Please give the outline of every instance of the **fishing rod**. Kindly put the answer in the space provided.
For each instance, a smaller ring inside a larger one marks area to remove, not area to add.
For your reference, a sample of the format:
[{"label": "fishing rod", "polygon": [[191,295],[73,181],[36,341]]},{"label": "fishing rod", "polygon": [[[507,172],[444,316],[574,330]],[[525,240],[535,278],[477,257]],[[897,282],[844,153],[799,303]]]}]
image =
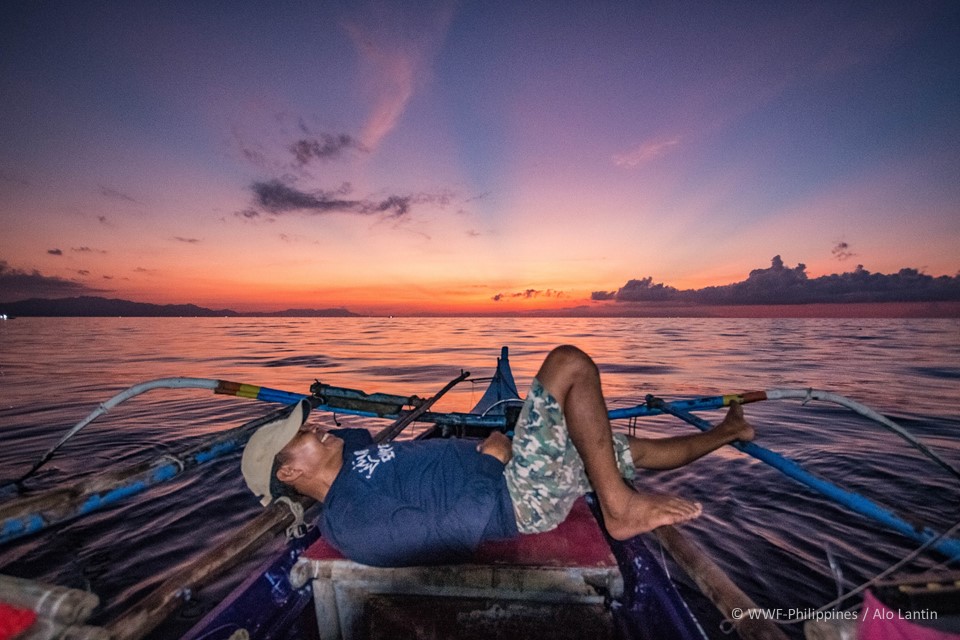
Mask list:
[{"label": "fishing rod", "polygon": [[[927,543],[938,538],[940,534],[927,527],[918,527],[907,522],[885,507],[879,505],[859,494],[841,488],[809,472],[793,460],[751,442],[734,441],[731,445],[743,452],[762,461],[795,480],[859,514],[879,522],[909,538],[922,543]],[[652,395],[647,395],[647,403],[651,406],[676,417],[703,431],[708,431],[714,427],[711,423]],[[933,543],[932,547],[952,560],[960,560],[960,539],[943,538]]]}]

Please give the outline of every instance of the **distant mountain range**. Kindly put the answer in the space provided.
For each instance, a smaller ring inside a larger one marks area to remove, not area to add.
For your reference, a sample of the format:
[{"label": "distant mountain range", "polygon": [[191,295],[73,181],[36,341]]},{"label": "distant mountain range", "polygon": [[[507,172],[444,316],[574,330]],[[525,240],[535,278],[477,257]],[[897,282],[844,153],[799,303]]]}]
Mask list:
[{"label": "distant mountain range", "polygon": [[357,317],[360,316],[344,308],[314,309],[292,309],[275,312],[239,312],[228,309],[214,310],[191,304],[175,305],[161,305],[98,297],[73,297],[69,298],[49,299],[36,298],[8,303],[0,303],[0,313],[8,316],[77,317],[284,317]]}]

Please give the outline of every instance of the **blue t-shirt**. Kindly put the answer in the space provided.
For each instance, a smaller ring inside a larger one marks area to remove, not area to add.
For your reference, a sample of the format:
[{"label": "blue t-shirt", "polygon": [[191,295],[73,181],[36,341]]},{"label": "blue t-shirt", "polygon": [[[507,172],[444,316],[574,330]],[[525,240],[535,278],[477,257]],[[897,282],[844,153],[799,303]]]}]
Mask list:
[{"label": "blue t-shirt", "polygon": [[413,442],[394,442],[355,449],[345,442],[344,464],[326,496],[320,522],[322,535],[345,556],[359,563],[376,566],[404,566],[462,561],[484,540],[508,538],[518,535],[513,507],[503,473],[504,465],[495,457],[476,451],[476,442],[438,439]]}]

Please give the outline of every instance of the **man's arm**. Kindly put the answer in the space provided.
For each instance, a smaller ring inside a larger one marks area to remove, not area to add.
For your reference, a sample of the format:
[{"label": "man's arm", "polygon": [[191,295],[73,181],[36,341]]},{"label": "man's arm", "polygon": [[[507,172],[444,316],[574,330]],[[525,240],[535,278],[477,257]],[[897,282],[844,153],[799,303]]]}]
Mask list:
[{"label": "man's arm", "polygon": [[512,441],[506,435],[499,431],[494,430],[477,446],[477,450],[482,453],[492,456],[505,465],[509,462],[512,457]]}]

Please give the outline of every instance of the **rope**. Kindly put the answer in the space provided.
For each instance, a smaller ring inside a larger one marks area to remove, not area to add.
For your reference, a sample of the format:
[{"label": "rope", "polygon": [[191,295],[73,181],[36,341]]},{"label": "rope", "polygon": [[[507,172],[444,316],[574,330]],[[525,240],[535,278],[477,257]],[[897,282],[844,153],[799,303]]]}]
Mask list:
[{"label": "rope", "polygon": [[304,536],[306,531],[306,527],[304,519],[304,507],[299,503],[286,496],[276,498],[276,503],[281,503],[286,505],[294,517],[294,521],[286,530],[286,534],[288,539],[300,538]]},{"label": "rope", "polygon": [[183,461],[178,457],[172,454],[163,454],[157,458],[157,461],[167,461],[168,463],[176,465],[178,468],[177,474],[183,473],[185,469],[185,465]]},{"label": "rope", "polygon": [[508,398],[496,402],[486,409],[481,415],[481,417],[487,416],[489,412],[495,408],[500,405],[512,403],[515,404],[523,404],[524,400],[517,398]]}]

